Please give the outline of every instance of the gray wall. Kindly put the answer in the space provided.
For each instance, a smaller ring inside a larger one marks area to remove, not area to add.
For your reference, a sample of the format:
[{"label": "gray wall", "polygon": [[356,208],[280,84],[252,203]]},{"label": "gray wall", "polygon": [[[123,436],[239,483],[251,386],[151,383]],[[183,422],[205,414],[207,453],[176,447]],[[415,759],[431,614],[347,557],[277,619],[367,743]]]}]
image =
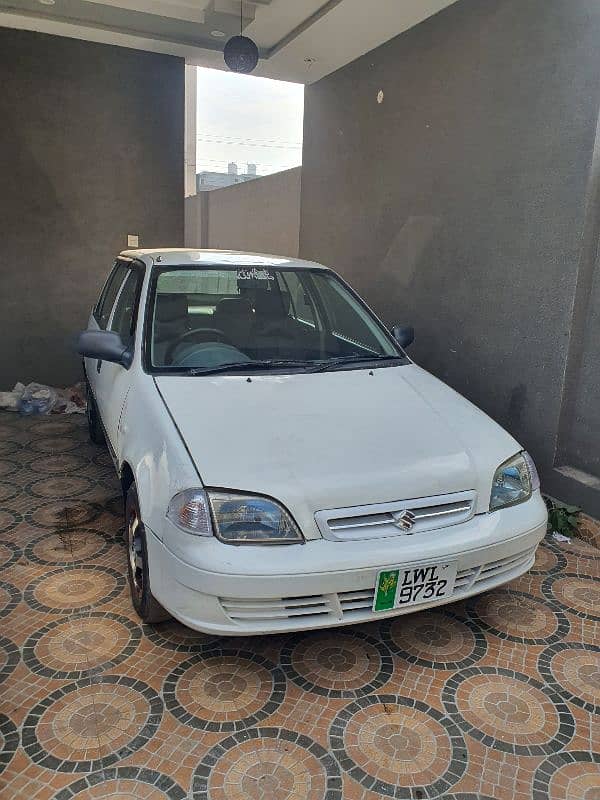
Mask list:
[{"label": "gray wall", "polygon": [[295,168],[229,187],[201,193],[186,199],[186,245],[193,247],[203,247],[245,250],[297,257],[299,244],[301,168]]},{"label": "gray wall", "polygon": [[2,343],[0,350],[0,389],[10,387],[18,380],[65,385],[82,378],[79,360],[70,349],[73,334],[86,325],[89,311],[117,253],[127,246],[127,233],[140,234],[140,246],[179,245],[183,243],[183,171],[184,61],[176,58],[21,31],[0,28],[0,157],[1,161],[0,222],[0,312]]},{"label": "gray wall", "polygon": [[[598,240],[598,155],[594,156],[600,92],[600,8],[595,0],[463,0],[307,89],[306,94],[300,247],[300,255],[336,266],[388,322],[412,322],[418,333],[411,353],[418,362],[471,399],[512,432],[536,456],[547,491],[600,515],[600,329],[597,256]],[[380,88],[384,93],[383,104],[376,101]]]}]

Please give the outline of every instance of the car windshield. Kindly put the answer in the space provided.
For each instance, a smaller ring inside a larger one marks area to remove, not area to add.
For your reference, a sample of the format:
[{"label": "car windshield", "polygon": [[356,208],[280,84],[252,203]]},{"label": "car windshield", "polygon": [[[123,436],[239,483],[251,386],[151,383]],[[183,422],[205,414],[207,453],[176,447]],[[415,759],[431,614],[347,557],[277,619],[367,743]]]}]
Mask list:
[{"label": "car windshield", "polygon": [[151,291],[146,347],[148,366],[155,371],[196,373],[239,370],[355,368],[373,361],[392,364],[405,358],[381,325],[335,275],[327,270],[235,265],[231,267],[199,268],[165,268],[156,273]]}]

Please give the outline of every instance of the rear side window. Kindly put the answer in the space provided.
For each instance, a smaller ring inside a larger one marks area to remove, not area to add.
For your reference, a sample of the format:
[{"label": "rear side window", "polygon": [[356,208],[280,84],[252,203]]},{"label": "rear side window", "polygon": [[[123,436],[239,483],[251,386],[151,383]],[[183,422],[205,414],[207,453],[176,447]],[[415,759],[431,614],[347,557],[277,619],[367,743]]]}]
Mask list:
[{"label": "rear side window", "polygon": [[113,306],[118,293],[129,268],[122,262],[117,262],[106,283],[94,312],[95,319],[101,329],[106,329],[108,324]]}]

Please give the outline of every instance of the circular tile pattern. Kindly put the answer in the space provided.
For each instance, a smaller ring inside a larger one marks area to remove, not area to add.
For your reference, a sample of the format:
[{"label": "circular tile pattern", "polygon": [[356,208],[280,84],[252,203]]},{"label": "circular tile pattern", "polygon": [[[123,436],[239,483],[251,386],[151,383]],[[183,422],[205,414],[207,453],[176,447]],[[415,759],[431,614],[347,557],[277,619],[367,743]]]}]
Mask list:
[{"label": "circular tile pattern", "polygon": [[563,543],[559,545],[553,542],[550,546],[553,551],[557,553],[565,552],[578,558],[593,561],[591,562],[600,561],[600,552],[597,547],[579,539],[573,538],[570,543]]},{"label": "circular tile pattern", "polygon": [[21,599],[21,592],[16,587],[9,583],[4,581],[0,581],[0,618],[7,616],[15,609]]},{"label": "circular tile pattern", "polygon": [[3,503],[13,499],[19,494],[19,491],[15,485],[11,483],[4,481],[0,481],[0,502]]},{"label": "circular tile pattern", "polygon": [[121,494],[112,497],[106,501],[103,505],[105,511],[107,511],[120,519],[124,517],[124,504],[123,495]]},{"label": "circular tile pattern", "polygon": [[213,638],[185,626],[175,620],[170,620],[166,622],[154,625],[142,625],[144,637],[161,647],[178,652],[187,653],[197,652],[208,644]]},{"label": "circular tile pattern", "polygon": [[22,446],[19,442],[11,440],[7,438],[2,437],[0,440],[0,456],[12,455],[18,452],[22,447]]},{"label": "circular tile pattern", "polygon": [[25,556],[31,562],[43,565],[51,565],[72,564],[97,559],[109,551],[114,542],[109,536],[97,530],[84,528],[77,528],[50,534],[45,533],[29,543],[25,549]]},{"label": "circular tile pattern", "polygon": [[[469,793],[465,793],[461,792],[456,794],[446,794],[439,800],[494,800],[496,799],[485,795]],[[419,795],[414,795],[417,797]]]},{"label": "circular tile pattern", "polygon": [[88,465],[88,460],[80,455],[70,452],[71,453],[58,454],[36,457],[27,464],[27,468],[33,472],[44,475],[53,474],[69,474],[80,470]]},{"label": "circular tile pattern", "polygon": [[92,457],[92,462],[97,466],[104,468],[113,468],[114,466],[112,459],[107,449],[108,448],[99,448],[97,452],[96,451]]},{"label": "circular tile pattern", "polygon": [[213,747],[202,760],[194,772],[190,800],[272,800],[342,800],[341,779],[339,769],[334,759],[318,744],[308,737],[282,728],[252,728],[232,735]]},{"label": "circular tile pattern", "polygon": [[554,604],[549,605],[542,600],[523,592],[518,592],[507,589],[501,589],[474,597],[467,603],[467,612],[471,620],[477,625],[503,639],[524,644],[545,645],[561,640],[568,634],[570,627],[567,618]]},{"label": "circular tile pattern", "polygon": [[118,596],[125,586],[125,577],[112,568],[102,566],[82,565],[73,565],[69,564],[41,576],[27,586],[24,597],[28,605],[36,610],[51,613],[74,613],[92,609]]},{"label": "circular tile pattern", "polygon": [[95,613],[77,615],[49,623],[30,637],[23,647],[23,660],[32,672],[53,679],[77,680],[85,676],[88,671],[106,671],[121,663],[135,652],[141,640],[141,629],[124,616],[111,613],[93,612]]},{"label": "circular tile pattern", "polygon": [[546,575],[564,571],[567,567],[567,561],[564,555],[557,549],[552,548],[543,543],[537,548],[534,566],[530,569],[529,574],[536,575]]},{"label": "circular tile pattern", "polygon": [[0,439],[9,438],[12,436],[14,436],[17,431],[16,426],[12,423],[12,419],[9,421],[3,413],[2,421],[0,424]]},{"label": "circular tile pattern", "polygon": [[69,419],[55,419],[44,417],[37,420],[31,427],[31,431],[35,433],[38,437],[50,438],[59,437],[72,437],[77,431],[76,427],[74,430],[73,422]]},{"label": "circular tile pattern", "polygon": [[334,630],[292,636],[287,639],[281,652],[280,663],[286,674],[293,682],[308,692],[334,698],[355,698],[373,692],[385,684],[393,673],[393,660],[385,644],[363,633]]},{"label": "circular tile pattern", "polygon": [[21,515],[11,510],[3,508],[0,508],[0,533],[3,533],[15,527],[22,521]]},{"label": "circular tile pattern", "polygon": [[417,789],[421,792],[420,797],[433,798],[445,793],[460,780],[466,768],[466,745],[458,726],[435,709],[419,701],[403,696],[381,694],[363,697],[346,706],[332,722],[329,735],[331,750],[344,771],[364,787],[379,795],[397,798],[413,798]]},{"label": "circular tile pattern", "polygon": [[600,715],[600,647],[572,642],[559,642],[549,647],[541,653],[538,659],[538,669],[546,684],[567,701],[584,709],[595,715]]},{"label": "circular tile pattern", "polygon": [[478,662],[487,652],[487,642],[484,634],[474,626],[468,625],[450,613],[433,610],[429,610],[386,621],[382,628],[382,639],[388,643],[391,650],[412,664],[436,669],[453,670],[464,668]]},{"label": "circular tile pattern", "polygon": [[233,732],[255,725],[276,711],[284,700],[286,684],[284,673],[258,654],[231,649],[211,649],[205,653],[198,654],[180,664],[167,676],[163,688],[163,695],[166,707],[184,725],[209,731]]},{"label": "circular tile pattern", "polygon": [[[143,682],[126,676],[105,676],[100,679],[78,681],[59,688],[33,708],[23,724],[22,744],[25,752],[35,763],[54,771],[71,773],[95,771],[126,758],[147,743],[156,733],[162,717],[162,703],[156,692]],[[103,744],[102,758],[98,750],[98,740]]]},{"label": "circular tile pattern", "polygon": [[5,570],[14,563],[18,561],[21,556],[21,550],[16,544],[6,541],[2,541],[0,544],[0,569]]},{"label": "circular tile pattern", "polygon": [[19,745],[19,736],[16,727],[10,718],[3,714],[0,714],[0,774],[6,769],[13,757]]},{"label": "circular tile pattern", "polygon": [[[584,723],[583,739],[573,738],[561,752],[559,766],[553,765],[555,756],[537,755],[533,767],[530,756],[505,755],[518,767],[528,773],[530,782],[536,768],[545,759],[543,777],[546,789],[552,773],[556,775],[548,792],[536,786],[536,794],[558,800],[575,800],[580,797],[590,800],[598,781],[598,765],[589,763],[590,757],[581,756],[587,763],[565,763],[564,758],[570,747],[591,748],[589,722],[598,704],[594,662],[590,663],[590,658],[598,658],[594,630],[600,623],[585,619],[579,620],[558,602],[553,593],[548,601],[541,595],[540,587],[545,578],[573,573],[584,579],[593,574],[599,552],[574,539],[571,544],[558,545],[552,540],[540,548],[533,572],[540,576],[528,586],[514,586],[529,593],[571,624],[572,635],[549,644],[542,631],[515,629],[498,620],[498,630],[515,636],[515,644],[499,647],[498,639],[470,617],[463,622],[464,614],[455,607],[434,610],[404,617],[404,626],[389,618],[369,627],[359,626],[355,643],[363,631],[380,640],[379,630],[387,634],[381,647],[402,654],[404,658],[394,657],[394,673],[389,682],[375,692],[388,693],[393,680],[395,691],[404,679],[408,687],[424,676],[429,681],[432,694],[422,699],[443,710],[438,700],[449,673],[432,672],[424,668],[426,664],[436,669],[451,665],[452,671],[462,672],[471,666],[484,663],[510,667],[501,652],[518,651],[520,669],[544,683],[552,695],[554,703],[564,701],[574,717]],[[121,519],[120,498],[115,498],[118,488],[107,453],[83,443],[85,432],[80,423],[67,434],[70,422],[61,417],[21,419],[13,415],[10,428],[0,436],[20,444],[18,451],[0,459],[0,506],[5,506],[8,517],[0,513],[0,526],[8,520],[8,533],[0,536],[0,565],[15,564],[13,581],[21,588],[36,577],[48,574],[65,562],[69,565],[105,564],[112,566],[123,576],[121,553],[114,540]],[[117,645],[126,644],[125,631],[111,636],[104,627],[97,629],[98,620],[117,620],[117,615],[101,613],[103,608],[130,617],[130,605],[126,592],[91,612],[75,613],[52,613],[37,617],[24,603],[14,607],[20,596],[18,590],[7,591],[0,586],[0,612],[13,610],[8,618],[0,620],[6,626],[2,632],[8,634],[36,674],[29,674],[29,685],[39,687],[24,709],[24,716],[38,700],[68,682],[87,677],[93,681],[117,663],[112,671],[131,674],[130,666],[139,663],[144,656],[143,668],[149,676],[162,668],[162,678],[181,661],[200,652],[206,662],[213,655],[206,643],[211,643],[217,650],[238,648],[263,654],[247,640],[223,640],[193,632],[173,622],[147,628],[150,641],[139,644],[133,656],[125,661]],[[184,776],[191,744],[173,739],[171,755],[158,763],[158,755],[164,755],[165,737],[157,732],[153,739],[132,755],[97,772],[59,775],[49,793],[65,792],[60,800],[69,800],[77,794],[81,800],[91,800],[119,796],[132,800],[165,800],[169,795],[168,788],[174,788],[176,800],[185,800],[181,789],[189,789],[188,777]],[[243,785],[233,767],[228,785],[217,773],[214,778],[207,773],[215,767],[207,764],[199,769],[198,778],[206,777],[207,788],[221,793],[220,800],[230,790],[234,797],[252,797],[253,790],[263,800],[274,797],[282,800],[297,790],[298,783],[294,769],[306,754],[302,748],[293,749],[295,765],[289,762],[289,771],[295,775],[292,782],[286,772],[263,769],[262,763],[268,756],[256,756],[256,741],[252,740],[247,752],[252,751],[253,763],[243,773],[247,783]],[[60,497],[72,503],[75,497],[98,504],[102,509],[101,514],[84,526],[73,526],[68,529],[24,526],[16,512],[26,513]],[[300,706],[313,698],[317,716],[322,713],[321,726],[329,724],[333,716],[347,703],[361,699],[359,690],[357,698],[351,694],[347,699],[327,702],[327,695],[305,694],[299,707],[290,703],[293,698],[284,699],[277,711],[257,725],[287,724],[301,732],[316,720],[305,719]],[[466,773],[449,790],[434,794],[448,800],[484,800],[474,794],[478,787],[491,789],[495,781],[480,773],[481,761],[474,752],[470,761],[457,746],[458,755],[467,762]],[[0,778],[15,777],[18,770],[18,760],[26,757],[24,752],[13,753],[21,736],[11,720],[6,720],[7,744],[2,735],[4,718],[0,716],[0,772],[6,760],[12,757],[11,765]],[[42,454],[28,445],[36,439],[64,435],[78,442],[78,448],[63,454]],[[193,729],[190,724],[191,738],[202,743],[193,762],[194,767],[205,752],[230,734]],[[343,775],[347,792],[378,797],[385,796],[378,788],[376,766],[369,779],[372,789],[359,785],[348,775]],[[35,729],[35,734],[49,755],[61,755],[50,741],[48,716]],[[471,635],[479,636],[490,645],[487,658],[477,662],[467,645],[472,639]],[[105,752],[118,752],[118,745],[102,741],[99,752],[76,753],[72,760],[90,762]],[[202,689],[209,682],[209,697],[218,697],[228,683],[220,677],[202,676]],[[445,631],[435,624],[428,630],[417,621],[428,616],[430,622],[441,613],[448,616]],[[16,677],[26,675],[24,662],[0,685],[0,689],[10,690]],[[420,786],[402,779],[399,794],[412,790],[412,800],[421,796]],[[330,669],[330,676],[321,683],[321,676],[313,682],[328,691],[334,681],[344,676]],[[224,770],[229,769],[228,753],[213,750],[215,765],[218,761]],[[236,703],[244,701],[246,688],[231,680]],[[190,692],[186,698],[177,696],[177,701],[189,714],[190,704],[198,698]],[[243,720],[254,709],[251,704],[234,710],[233,717]],[[119,767],[132,762],[165,771],[163,775],[153,772],[141,774],[143,767]],[[178,723],[169,712],[160,730],[169,732]],[[479,717],[468,721],[485,734],[487,722]],[[464,739],[477,750],[486,746],[463,734]],[[36,772],[42,774],[45,769],[38,764],[30,764],[34,781]],[[248,729],[235,731],[241,745],[247,737]],[[277,638],[277,650],[289,643],[289,636]],[[544,641],[529,648],[523,636]],[[565,638],[589,642],[588,647],[565,642]],[[205,722],[212,722],[203,709],[195,715]],[[2,501],[14,491],[13,484],[17,486],[20,497]],[[455,615],[464,627],[460,636],[455,629]],[[473,794],[456,792],[457,788],[468,785]],[[65,620],[67,616],[75,627],[66,632]],[[346,636],[339,636],[341,648],[346,649]],[[363,772],[366,765],[357,754],[356,759]],[[52,679],[37,670],[51,669]],[[272,656],[276,667],[269,664],[267,670],[277,668],[278,656]],[[262,768],[262,782],[257,780],[255,772]],[[44,629],[31,637],[32,630],[43,625]],[[137,644],[140,626],[133,625]],[[339,633],[353,635],[355,629],[345,629]],[[146,681],[146,675],[136,668],[136,674]],[[297,698],[299,692],[290,685],[290,692]],[[496,734],[500,739],[509,739],[505,732]],[[343,768],[348,771],[354,765],[350,760]],[[103,720],[113,712],[100,711]],[[244,754],[236,749],[235,758],[242,758]],[[70,538],[68,545],[60,536],[64,534]],[[28,562],[34,569],[22,572]],[[71,744],[80,744],[71,733]],[[169,779],[177,781],[181,787],[174,787]],[[21,643],[26,638],[26,657]],[[542,677],[536,676],[535,660]],[[94,488],[89,492],[83,487],[84,483]],[[335,766],[334,756],[325,754]],[[6,415],[0,415],[0,429]],[[389,784],[396,786],[396,774]],[[20,639],[17,631],[22,629],[24,634]],[[383,742],[389,744],[384,730]],[[24,556],[18,561],[20,548]],[[134,624],[126,618],[126,626]],[[3,655],[0,648],[0,668]],[[245,764],[252,758],[247,754]],[[101,466],[92,462],[95,457]],[[355,683],[348,690],[355,691]],[[88,535],[78,538],[83,531]],[[176,688],[183,686],[181,679]],[[313,797],[316,790],[312,783]]]},{"label": "circular tile pattern", "polygon": [[549,576],[542,584],[542,592],[549,601],[556,602],[577,616],[582,618],[600,621],[600,581],[588,576],[571,573],[566,573],[561,575]]},{"label": "circular tile pattern", "polygon": [[14,670],[19,662],[20,658],[19,648],[9,639],[0,635],[0,684],[4,682]]},{"label": "circular tile pattern", "polygon": [[41,504],[26,514],[25,518],[28,523],[36,527],[52,530],[59,528],[64,529],[72,528],[86,525],[97,518],[102,512],[102,507],[97,504],[78,500],[55,500]]},{"label": "circular tile pattern", "polygon": [[87,775],[61,790],[53,796],[53,800],[104,800],[110,798],[121,800],[185,800],[187,794],[177,783],[167,776],[153,770],[140,767],[113,767]]},{"label": "circular tile pattern", "polygon": [[68,452],[74,450],[81,445],[75,438],[56,434],[58,435],[42,436],[36,435],[29,444],[31,450],[44,454],[59,454]]},{"label": "circular tile pattern", "polygon": [[573,736],[575,723],[567,706],[559,700],[549,688],[523,674],[504,669],[489,667],[471,667],[449,678],[442,691],[442,701],[449,715],[463,731],[487,746],[503,752],[528,756],[547,755],[558,751],[568,744]]},{"label": "circular tile pattern", "polygon": [[13,475],[22,469],[18,462],[8,459],[4,458],[0,458],[0,478],[5,479]]},{"label": "circular tile pattern", "polygon": [[62,498],[71,498],[80,496],[91,490],[95,485],[93,481],[89,478],[81,475],[64,475],[59,474],[44,478],[39,478],[31,483],[26,488],[26,492],[36,497],[49,499]]},{"label": "circular tile pattern", "polygon": [[538,768],[534,776],[533,789],[536,797],[551,797],[555,800],[597,800],[599,795],[600,779],[600,754],[580,751],[572,751],[553,755],[544,761]]}]

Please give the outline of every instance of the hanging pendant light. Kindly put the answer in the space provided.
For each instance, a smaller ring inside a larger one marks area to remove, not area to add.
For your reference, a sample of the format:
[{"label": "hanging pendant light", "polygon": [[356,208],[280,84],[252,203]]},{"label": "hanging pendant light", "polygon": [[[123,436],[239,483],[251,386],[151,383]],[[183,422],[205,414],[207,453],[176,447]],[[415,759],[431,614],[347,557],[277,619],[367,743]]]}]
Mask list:
[{"label": "hanging pendant light", "polygon": [[227,66],[234,72],[247,74],[252,72],[257,66],[259,59],[259,52],[256,43],[250,38],[243,36],[243,0],[240,0],[240,35],[229,39],[224,48],[224,59]]}]

